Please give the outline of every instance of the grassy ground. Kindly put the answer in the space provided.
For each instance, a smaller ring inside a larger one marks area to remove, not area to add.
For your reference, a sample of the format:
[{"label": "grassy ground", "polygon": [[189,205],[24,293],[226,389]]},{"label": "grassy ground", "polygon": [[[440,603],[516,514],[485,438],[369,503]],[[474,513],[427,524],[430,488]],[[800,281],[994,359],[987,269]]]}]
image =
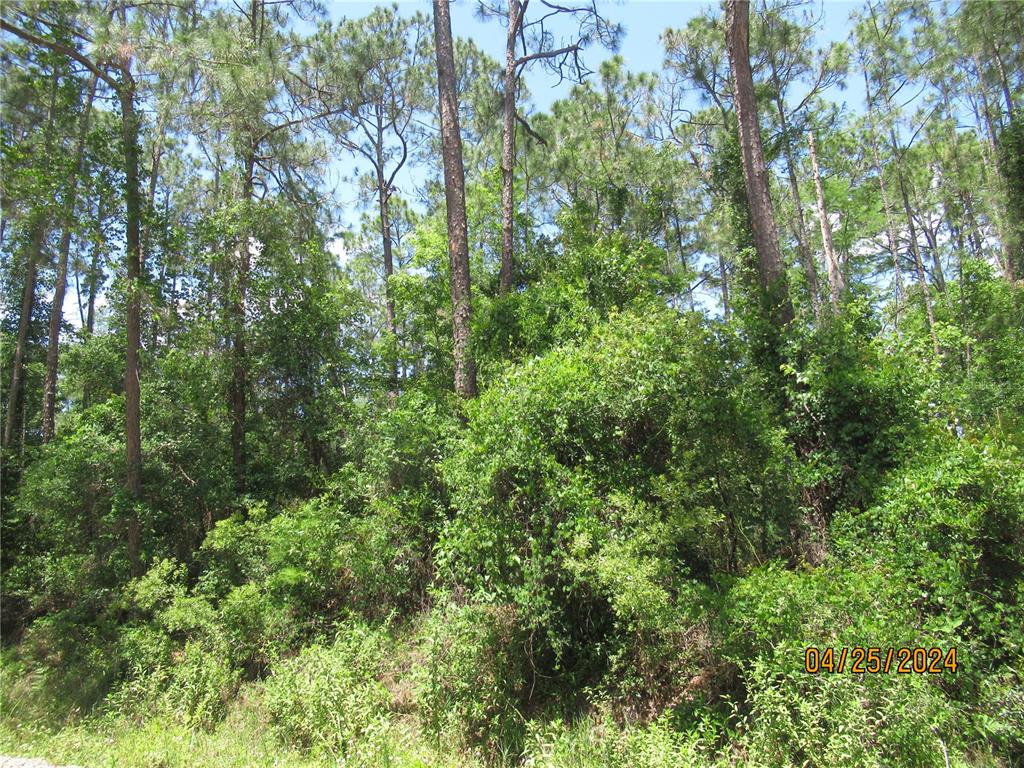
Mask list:
[{"label": "grassy ground", "polygon": [[163,719],[140,723],[122,718],[92,719],[59,728],[50,725],[17,723],[5,716],[0,719],[0,753],[21,756],[43,757],[57,764],[72,764],[88,768],[133,768],[189,768],[203,766],[234,768],[273,766],[280,768],[310,768],[334,763],[308,759],[277,744],[256,709],[242,700],[233,707],[227,719],[211,732],[196,731]]},{"label": "grassy ground", "polygon": [[[259,698],[258,687],[253,686],[232,703],[227,717],[212,730],[195,730],[169,718],[158,718],[141,722],[122,717],[96,717],[63,724],[44,722],[26,723],[23,718],[14,719],[9,712],[0,713],[0,755],[43,758],[57,765],[72,765],[90,768],[312,768],[343,765],[344,761],[336,755],[307,755],[283,745],[273,734]],[[369,756],[364,752],[362,764],[408,768],[461,768],[468,765],[452,753],[444,754],[427,745],[409,722],[398,719]]]}]

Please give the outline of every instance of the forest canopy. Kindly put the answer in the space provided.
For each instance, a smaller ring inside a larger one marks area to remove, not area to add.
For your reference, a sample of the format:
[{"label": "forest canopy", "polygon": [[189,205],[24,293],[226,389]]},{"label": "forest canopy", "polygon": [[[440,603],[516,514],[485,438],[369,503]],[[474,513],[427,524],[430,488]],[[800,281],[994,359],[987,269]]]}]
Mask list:
[{"label": "forest canopy", "polygon": [[[304,0],[19,0],[0,7],[0,307],[0,664],[0,752],[86,766],[803,766],[1005,767],[1024,763],[1024,4],[1016,0],[868,0],[852,10],[806,0],[668,4],[491,0],[382,5]],[[633,20],[655,13],[659,35],[631,48]]]}]

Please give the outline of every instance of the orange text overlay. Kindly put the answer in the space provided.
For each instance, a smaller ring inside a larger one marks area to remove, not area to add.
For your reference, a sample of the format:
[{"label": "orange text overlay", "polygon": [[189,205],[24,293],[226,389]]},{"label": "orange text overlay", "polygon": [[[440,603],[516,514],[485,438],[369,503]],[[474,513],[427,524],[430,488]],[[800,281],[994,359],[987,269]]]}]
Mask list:
[{"label": "orange text overlay", "polygon": [[805,672],[813,674],[827,673],[878,674],[894,672],[898,674],[928,674],[955,673],[957,669],[957,650],[955,646],[945,650],[937,647],[910,647],[888,648],[856,646],[852,647],[828,648],[807,647],[804,652],[804,664]]}]

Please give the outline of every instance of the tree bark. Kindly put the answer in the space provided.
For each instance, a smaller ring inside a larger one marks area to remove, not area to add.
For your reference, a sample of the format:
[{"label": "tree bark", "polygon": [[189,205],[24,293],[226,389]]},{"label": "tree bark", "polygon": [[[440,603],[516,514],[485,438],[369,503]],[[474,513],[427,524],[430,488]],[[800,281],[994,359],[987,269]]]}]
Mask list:
[{"label": "tree bark", "polygon": [[437,62],[440,116],[451,277],[451,292],[453,317],[454,383],[457,394],[465,398],[476,397],[476,370],[470,347],[471,301],[463,157],[459,121],[449,0],[433,0],[434,31]]},{"label": "tree bark", "polygon": [[8,394],[6,421],[4,426],[2,448],[9,448],[14,436],[14,425],[18,420],[18,409],[24,374],[24,361],[35,300],[38,264],[41,259],[46,232],[45,225],[40,214],[33,227],[26,263],[25,280],[19,318],[18,330],[11,372],[11,381]]},{"label": "tree bark", "polygon": [[942,268],[939,248],[938,243],[938,224],[929,223],[925,216],[920,216],[921,228],[927,241],[933,264],[933,281],[937,290],[940,294],[945,292],[945,281],[944,272]]},{"label": "tree bark", "polygon": [[768,174],[759,129],[749,56],[749,0],[726,0],[727,45],[733,77],[733,85],[744,177],[752,227],[758,259],[758,272],[772,322],[779,328],[787,324],[794,318],[779,246],[778,231],[769,192]]},{"label": "tree bark", "polygon": [[1008,123],[1012,116],[1014,108],[1011,92],[1008,81],[1000,50],[998,46],[994,46],[993,51],[994,55],[993,58],[996,64],[1003,96],[1005,102],[1007,123]]},{"label": "tree bark", "polygon": [[[124,384],[126,401],[126,426],[127,490],[133,502],[140,502],[143,496],[141,434],[141,395],[139,361],[141,343],[140,330],[142,293],[141,244],[141,198],[139,186],[139,122],[135,107],[135,82],[129,70],[129,62],[121,64],[121,79],[119,94],[122,113],[122,134],[125,170],[127,288],[126,325],[127,346]],[[140,530],[137,512],[133,509],[128,516],[128,554],[132,576],[141,575]]]},{"label": "tree bark", "polygon": [[721,298],[723,306],[723,319],[729,322],[731,315],[731,308],[729,294],[729,290],[727,268],[723,249],[719,248],[718,252]]},{"label": "tree bark", "polygon": [[868,110],[870,142],[874,167],[877,175],[883,205],[889,248],[893,261],[896,286],[896,307],[894,323],[897,333],[899,332],[899,315],[901,308],[901,302],[905,292],[898,252],[898,244],[889,197],[879,156],[877,142],[873,124],[874,116],[873,102],[870,90],[867,71],[864,72],[866,98]]},{"label": "tree bark", "polygon": [[[937,357],[941,352],[936,330],[933,304],[917,240],[917,232],[907,190],[898,158],[896,164],[897,179],[908,227],[909,243],[918,283],[925,305],[929,328],[933,344],[933,351]],[[898,146],[894,129],[890,128],[890,139],[894,155],[898,156]]]},{"label": "tree bark", "polygon": [[[821,300],[814,257],[811,253],[807,240],[807,233],[792,147],[789,135],[789,128],[782,99],[778,97],[775,102],[783,138],[783,145],[786,161],[789,186],[796,216],[795,228],[801,260],[804,267],[812,308],[815,318],[820,318],[821,310]],[[773,70],[776,93],[779,91],[778,79]]]},{"label": "tree bark", "polygon": [[503,106],[502,155],[501,165],[502,177],[502,246],[499,279],[499,292],[506,295],[512,288],[514,232],[514,195],[515,119],[518,80],[516,69],[516,39],[525,11],[526,3],[521,3],[517,0],[509,0],[509,11],[504,82]]},{"label": "tree bark", "polygon": [[[393,240],[390,224],[390,215],[389,204],[391,193],[384,175],[384,165],[383,148],[384,144],[382,116],[378,110],[377,119],[377,133],[375,167],[379,209],[379,220],[383,254],[386,329],[394,340],[397,333],[396,315],[390,280],[394,272]],[[398,358],[393,358],[390,362],[388,393],[389,399],[394,401],[398,393]]]},{"label": "tree bark", "polygon": [[[245,492],[247,483],[246,472],[247,461],[246,440],[247,395],[246,304],[251,255],[248,226],[243,226],[236,249],[236,285],[231,308],[233,324],[232,355],[232,378],[230,388],[230,400],[232,416],[232,461],[235,489],[240,494]],[[255,149],[249,144],[243,157],[242,198],[246,206],[251,202],[253,187],[253,176],[255,164]],[[250,211],[246,210],[243,215],[248,217]]]},{"label": "tree bark", "polygon": [[978,96],[980,97],[987,138],[988,151],[984,153],[985,164],[989,177],[994,180],[996,188],[992,208],[1001,246],[1001,259],[1004,276],[1010,283],[1014,281],[1013,257],[1010,239],[1007,235],[1008,226],[1006,221],[1004,195],[1005,187],[1001,169],[996,158],[997,140],[991,107],[984,83],[983,72],[978,56],[974,54],[972,59]]},{"label": "tree bark", "polygon": [[104,216],[102,198],[97,203],[97,216],[96,229],[97,241],[92,251],[92,257],[87,281],[88,295],[86,317],[84,325],[87,337],[93,336],[95,324],[95,309],[100,277],[100,243],[103,237],[103,224]]},{"label": "tree bark", "polygon": [[822,237],[822,245],[827,271],[830,288],[831,301],[834,309],[838,310],[845,292],[845,280],[842,269],[835,252],[830,224],[826,206],[817,155],[815,138],[813,132],[808,132],[808,139],[817,199],[818,215]]},{"label": "tree bark", "polygon": [[[34,216],[26,261],[25,280],[19,318],[18,331],[13,358],[5,424],[0,445],[6,450],[12,443],[24,376],[24,360],[27,349],[28,337],[35,301],[35,294],[39,265],[42,260],[47,231],[45,218],[40,211]],[[50,99],[43,141],[44,155],[48,157],[52,151],[54,116],[59,80],[57,70],[53,69],[51,78]],[[22,428],[26,409],[22,408]]]},{"label": "tree bark", "polygon": [[60,245],[54,295],[49,322],[46,370],[43,389],[43,408],[42,441],[47,444],[55,435],[55,414],[59,350],[59,335],[66,289],[68,262],[79,180],[85,171],[85,156],[84,147],[89,128],[92,106],[97,86],[97,79],[94,75],[90,84],[81,121],[76,148],[77,165],[69,184],[65,206],[64,228]]}]

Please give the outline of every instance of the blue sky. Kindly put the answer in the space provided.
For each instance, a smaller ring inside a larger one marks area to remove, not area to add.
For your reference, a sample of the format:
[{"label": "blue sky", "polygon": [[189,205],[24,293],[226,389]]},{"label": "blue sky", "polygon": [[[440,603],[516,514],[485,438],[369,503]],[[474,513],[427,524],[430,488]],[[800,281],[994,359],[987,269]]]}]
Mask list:
[{"label": "blue sky", "polygon": [[[689,20],[707,10],[717,14],[722,12],[718,0],[701,2],[693,0],[598,0],[598,7],[610,21],[621,24],[625,30],[617,53],[595,45],[585,52],[585,64],[594,71],[599,63],[618,53],[630,71],[660,73],[663,68],[663,48],[659,38],[665,28],[684,28]],[[455,37],[469,38],[499,62],[504,58],[504,27],[499,19],[481,20],[476,15],[477,0],[454,0],[452,7],[452,26]],[[368,170],[343,154],[338,154],[330,167],[328,185],[334,187],[334,200],[339,210],[342,227],[353,228],[364,212],[373,212],[374,205],[360,205],[350,179],[355,171],[364,173]],[[848,40],[851,29],[851,17],[864,3],[817,0],[813,8],[814,17],[821,18],[814,45],[824,49],[829,43]],[[526,112],[546,111],[555,101],[568,95],[573,83],[562,81],[539,66],[526,70],[525,80],[530,99]],[[863,82],[853,73],[845,90],[835,88],[825,96],[854,114],[864,110]],[[328,13],[334,21],[366,15],[381,2],[360,0],[327,2]],[[413,190],[425,180],[428,169],[410,164],[398,176],[396,184],[401,193],[412,202]],[[405,0],[397,3],[401,13],[432,13],[430,0]],[[716,311],[717,292],[698,291],[697,301],[710,311]],[[344,262],[346,257],[339,240],[331,248]],[[571,23],[563,28],[569,34],[572,30]],[[694,93],[694,109],[699,106]]]},{"label": "blue sky", "polygon": [[[631,72],[658,72],[662,70],[663,51],[659,38],[665,27],[684,27],[690,19],[707,9],[720,14],[720,3],[689,0],[599,0],[599,7],[611,21],[623,24],[625,32],[619,51]],[[481,21],[476,15],[476,0],[454,0],[452,7],[453,35],[472,40],[496,59],[502,59],[504,47],[504,29],[499,20]],[[341,214],[341,224],[345,227],[355,226],[364,212],[372,209],[359,204],[353,184],[344,178],[369,170],[335,147],[328,174],[328,184],[334,188],[334,202]],[[846,40],[851,27],[850,17],[863,3],[832,0],[817,0],[817,15],[822,16],[816,44],[821,47],[832,41]],[[572,85],[567,81],[562,83],[538,66],[526,71],[525,80],[531,99],[528,111],[546,110],[554,101],[567,95]],[[329,16],[334,20],[364,16],[381,3],[377,0],[336,0],[325,3]],[[855,112],[863,111],[863,86],[858,76],[849,77],[849,87],[844,91],[834,90],[828,97]],[[409,164],[397,180],[400,189],[411,192],[425,177],[426,169]],[[431,13],[430,0],[398,0],[401,13]],[[586,51],[585,62],[592,69],[614,54],[598,46]],[[65,303],[65,317],[74,325],[79,325],[74,291],[68,291]]]},{"label": "blue sky", "polygon": [[[706,9],[720,13],[720,3],[685,0],[599,0],[598,7],[612,21],[623,25],[625,32],[618,51],[631,71],[660,73],[663,65],[663,49],[659,38],[664,29],[671,27],[679,28]],[[452,27],[454,36],[472,39],[478,46],[499,61],[504,57],[504,28],[499,19],[481,20],[476,15],[477,0],[454,0],[452,7]],[[863,3],[842,1],[818,0],[814,13],[822,18],[817,37],[817,47],[825,47],[829,42],[846,40],[851,28],[850,17]],[[567,96],[572,84],[568,80],[558,84],[557,79],[540,67],[526,70],[525,81],[531,98],[529,112],[546,110],[556,100]],[[357,166],[347,158],[340,158],[330,167],[337,203],[342,212],[342,220],[347,225],[356,224],[360,214],[355,192],[343,177],[351,176]],[[364,16],[381,3],[374,0],[336,0],[325,4],[332,20]],[[846,102],[848,110],[858,112],[863,109],[863,86],[857,77],[851,77],[846,91],[835,90],[828,96],[838,103]],[[400,189],[409,190],[422,181],[424,170],[410,167],[400,174],[397,182]],[[400,0],[397,4],[402,13],[431,13],[430,0]],[[585,51],[585,61],[591,69],[614,54],[598,45]]]},{"label": "blue sky", "polygon": [[[666,27],[684,27],[687,21],[708,8],[719,13],[719,3],[687,0],[599,0],[599,8],[611,21],[621,23],[626,30],[619,53],[623,56],[629,69],[633,71],[659,72],[662,67],[662,48],[658,37]],[[475,16],[476,0],[454,0],[452,7],[452,26],[454,36],[471,38],[483,49],[500,59],[504,48],[504,30],[498,20],[482,21]],[[819,44],[846,39],[850,30],[850,15],[864,4],[843,0],[819,0],[817,7],[822,16],[822,27],[819,31]],[[565,95],[571,87],[566,82],[556,88],[551,78],[539,68],[527,71],[526,81],[538,108],[544,109],[554,100]],[[381,3],[369,0],[337,0],[326,3],[329,14],[333,19],[362,16]],[[431,3],[427,0],[402,0],[397,3],[402,11],[430,13]],[[593,66],[613,54],[599,47],[593,47],[587,53],[587,62]]]}]

